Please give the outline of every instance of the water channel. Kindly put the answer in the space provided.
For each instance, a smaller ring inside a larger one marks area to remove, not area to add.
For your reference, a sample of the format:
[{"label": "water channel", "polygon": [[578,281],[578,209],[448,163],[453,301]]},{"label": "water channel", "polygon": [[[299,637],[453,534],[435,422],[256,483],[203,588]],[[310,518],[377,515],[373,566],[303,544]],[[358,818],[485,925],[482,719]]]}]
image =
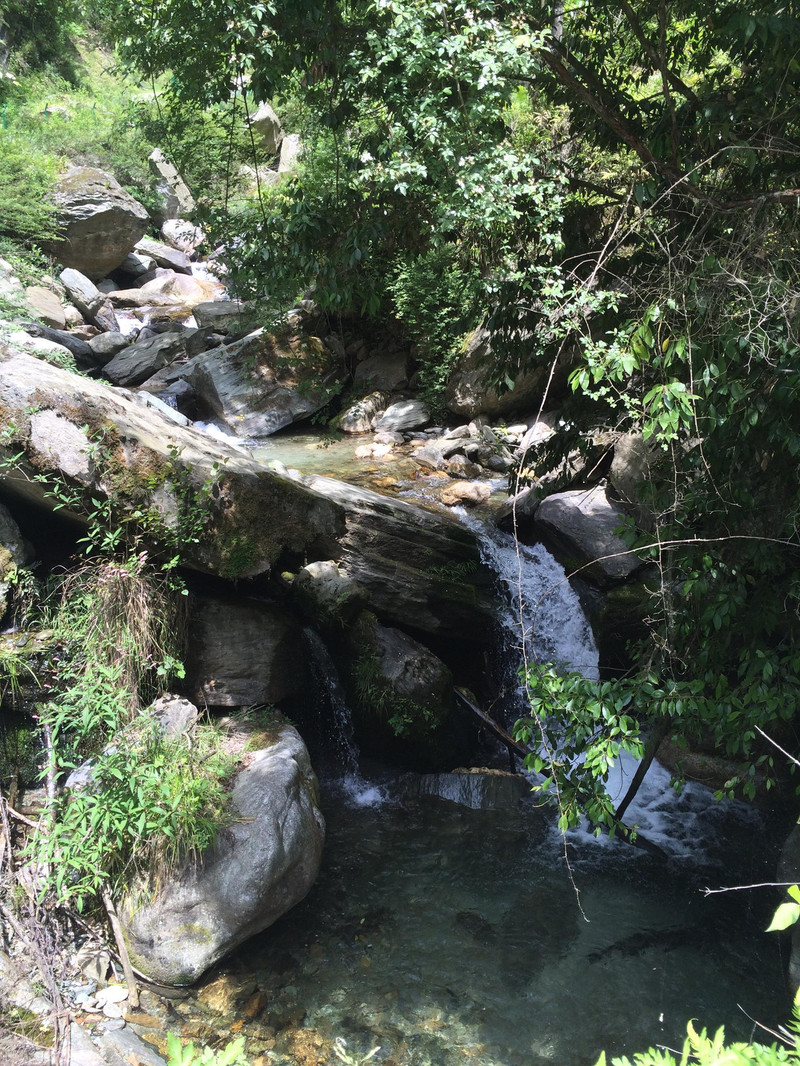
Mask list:
[{"label": "water channel", "polygon": [[[251,1054],[276,1063],[328,1063],[336,1039],[356,1063],[377,1048],[371,1061],[389,1066],[540,1066],[591,1066],[602,1051],[631,1054],[653,1044],[680,1047],[689,1018],[710,1029],[724,1025],[729,1038],[750,1039],[758,1021],[775,1028],[789,1015],[783,938],[763,932],[776,902],[774,891],[736,892],[705,896],[704,888],[773,881],[779,838],[765,815],[739,803],[718,804],[704,787],[689,784],[680,795],[669,787],[669,773],[655,766],[628,815],[664,852],[658,856],[576,830],[564,838],[555,830],[552,811],[537,806],[535,794],[486,811],[432,796],[410,799],[385,767],[358,765],[337,680],[324,665],[318,683],[326,692],[332,728],[339,731],[337,766],[321,780],[328,830],[323,870],[309,896],[274,926],[244,946],[216,972],[229,975],[256,1005],[239,1025]],[[331,451],[301,437],[269,444],[267,459],[372,485],[382,478],[393,494],[414,495],[421,489],[404,467],[387,472],[368,464],[342,470],[353,444]],[[539,636],[531,619],[533,642],[545,641],[548,654],[592,673],[592,639],[575,598],[550,607],[526,584],[525,594],[540,603]],[[547,568],[558,565],[534,549],[521,559],[523,582],[540,566],[546,591],[567,585]],[[622,793],[633,767],[623,765],[614,786]],[[496,542],[486,548],[487,558],[505,549]],[[509,600],[509,625],[516,619],[512,593]]]}]

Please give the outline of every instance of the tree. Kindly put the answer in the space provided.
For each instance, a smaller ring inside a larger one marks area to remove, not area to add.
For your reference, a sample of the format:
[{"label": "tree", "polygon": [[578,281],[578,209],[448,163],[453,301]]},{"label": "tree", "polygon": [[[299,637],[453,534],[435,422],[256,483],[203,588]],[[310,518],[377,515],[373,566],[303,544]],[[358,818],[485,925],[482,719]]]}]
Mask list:
[{"label": "tree", "polygon": [[[631,543],[659,567],[649,640],[638,650],[633,678],[592,685],[537,667],[528,678],[536,718],[519,724],[521,736],[543,727],[564,757],[552,765],[568,824],[581,806],[610,828],[616,821],[601,785],[620,746],[641,753],[648,721],[683,736],[709,732],[726,751],[747,759],[745,789],[753,791],[759,731],[796,718],[798,691],[798,497],[795,467],[800,444],[797,314],[798,97],[800,26],[796,4],[638,0],[508,4],[495,0],[367,0],[196,5],[188,0],[141,1],[123,6],[127,54],[150,72],[173,68],[173,92],[206,101],[288,94],[305,108],[307,147],[300,171],[227,226],[235,282],[242,291],[285,301],[314,283],[317,302],[327,311],[405,314],[423,343],[484,319],[495,329],[496,380],[509,382],[523,362],[570,362],[574,395],[565,416],[575,427],[641,431],[661,456],[647,490],[651,520]],[[432,321],[403,279],[428,270],[432,292],[456,266],[470,281]]]}]

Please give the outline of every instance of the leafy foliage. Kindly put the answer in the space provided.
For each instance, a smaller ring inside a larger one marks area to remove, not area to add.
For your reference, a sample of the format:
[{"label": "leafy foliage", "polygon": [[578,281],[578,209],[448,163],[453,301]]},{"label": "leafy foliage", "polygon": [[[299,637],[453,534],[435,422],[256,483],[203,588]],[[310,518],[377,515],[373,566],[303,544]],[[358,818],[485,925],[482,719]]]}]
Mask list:
[{"label": "leafy foliage", "polygon": [[[727,1046],[723,1027],[710,1037],[704,1028],[698,1032],[690,1021],[687,1027],[687,1036],[679,1059],[670,1051],[654,1049],[633,1056],[633,1061],[626,1057],[611,1059],[611,1066],[685,1066],[689,1063],[696,1063],[700,1066],[746,1066],[753,1063],[762,1066],[774,1066],[779,1063],[797,1062],[800,1055],[795,1046],[787,1047],[774,1043],[768,1046],[762,1044],[737,1042]],[[595,1066],[607,1066],[606,1056],[604,1052]]]}]

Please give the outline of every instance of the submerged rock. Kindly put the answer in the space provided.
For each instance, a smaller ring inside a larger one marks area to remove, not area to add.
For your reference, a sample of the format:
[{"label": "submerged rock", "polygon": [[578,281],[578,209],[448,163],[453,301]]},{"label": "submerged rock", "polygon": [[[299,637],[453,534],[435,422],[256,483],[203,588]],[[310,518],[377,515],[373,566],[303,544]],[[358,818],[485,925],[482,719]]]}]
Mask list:
[{"label": "submerged rock", "polygon": [[190,863],[164,881],[162,888],[148,901],[131,892],[119,907],[125,938],[134,966],[150,979],[166,985],[192,984],[214,963],[252,936],[269,926],[307,894],[318,874],[324,837],[324,821],[318,805],[318,789],[305,746],[294,727],[286,725],[272,746],[246,755],[246,766],[238,772],[230,798],[235,822],[219,836],[215,850],[196,864]]}]

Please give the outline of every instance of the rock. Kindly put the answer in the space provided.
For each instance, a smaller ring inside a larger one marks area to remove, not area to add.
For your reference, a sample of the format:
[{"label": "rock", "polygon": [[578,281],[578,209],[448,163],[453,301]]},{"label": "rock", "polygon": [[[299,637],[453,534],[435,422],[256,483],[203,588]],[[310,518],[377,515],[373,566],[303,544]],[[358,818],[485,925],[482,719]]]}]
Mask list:
[{"label": "rock", "polygon": [[311,562],[299,570],[292,584],[292,595],[302,613],[320,630],[339,633],[352,623],[365,607],[367,600],[365,592],[354,579],[341,571],[333,560]]},{"label": "rock", "polygon": [[72,268],[66,268],[59,274],[59,279],[64,286],[71,301],[79,310],[86,320],[93,321],[95,314],[105,302],[105,297],[88,277],[76,269]]},{"label": "rock", "polygon": [[53,329],[35,324],[30,324],[25,327],[25,332],[31,337],[56,345],[70,353],[82,366],[91,367],[97,365],[91,349],[87,342],[68,332]]},{"label": "rock", "polygon": [[243,942],[270,925],[307,894],[319,871],[325,824],[319,809],[317,784],[303,743],[293,726],[283,726],[275,745],[247,754],[246,765],[237,775],[231,796],[232,825],[219,835],[215,851],[163,880],[163,887],[146,903],[133,894],[123,899],[119,907],[126,941],[134,966],[154,981],[171,986],[194,983],[213,964]]},{"label": "rock", "polygon": [[191,309],[201,303],[208,302],[213,293],[215,287],[213,283],[203,281],[194,277],[168,270],[148,281],[140,287],[139,291],[148,294],[156,293],[172,297],[176,303]]},{"label": "rock", "polygon": [[161,234],[167,244],[188,255],[192,255],[205,239],[205,234],[202,229],[183,218],[178,217],[165,219],[161,227]]},{"label": "rock", "polygon": [[162,151],[156,147],[149,157],[150,170],[156,180],[156,191],[161,203],[161,215],[163,220],[175,219],[192,214],[197,206],[187,185],[175,166],[170,163]]},{"label": "rock", "polygon": [[300,643],[300,631],[288,616],[275,606],[259,602],[191,597],[189,653],[187,657],[185,686],[198,703],[214,707],[237,707],[277,703],[298,692],[305,681],[303,661],[297,659],[296,650]]},{"label": "rock", "polygon": [[440,496],[441,501],[447,506],[455,506],[463,504],[473,506],[487,502],[491,495],[491,487],[484,482],[455,481],[444,488]]},{"label": "rock", "polygon": [[[48,485],[33,475],[44,474],[50,480],[63,477],[84,487],[97,501],[112,498],[118,515],[147,514],[148,536],[155,540],[179,537],[182,565],[230,579],[266,573],[286,551],[310,558],[331,558],[338,550],[338,538],[344,535],[344,514],[340,505],[302,484],[279,475],[226,442],[166,420],[159,411],[139,405],[123,391],[0,346],[0,408],[8,435],[0,445],[0,460],[20,454],[2,487],[9,498],[18,497],[50,512],[57,502],[48,493]],[[87,517],[69,506],[63,513],[84,525]],[[202,518],[185,532],[186,513]]]},{"label": "rock", "polygon": [[152,706],[153,715],[159,723],[164,736],[174,738],[181,736],[186,736],[190,737],[194,734],[199,712],[196,706],[187,699],[178,695],[166,694],[159,697]]},{"label": "rock", "polygon": [[111,332],[101,333],[91,339],[87,342],[94,358],[101,364],[106,363],[114,356],[129,345],[129,339],[116,330]]},{"label": "rock", "polygon": [[94,316],[93,322],[101,331],[119,333],[119,324],[110,301],[106,300],[97,311]]},{"label": "rock", "polygon": [[186,355],[187,331],[163,333],[152,338],[136,342],[119,351],[104,367],[103,371],[107,378],[116,385],[129,387],[141,384],[163,367]]},{"label": "rock", "polygon": [[0,298],[2,298],[10,303],[21,303],[24,301],[25,291],[21,282],[14,273],[14,269],[7,260],[0,258]]},{"label": "rock", "polygon": [[391,405],[378,420],[375,427],[379,431],[402,431],[421,427],[429,423],[431,419],[430,407],[422,401],[416,400],[404,400]]},{"label": "rock", "polygon": [[244,304],[237,300],[226,300],[209,300],[195,305],[193,309],[195,320],[200,328],[207,327],[224,332],[233,332],[243,329],[246,324],[252,321],[252,312]]},{"label": "rock", "polygon": [[26,303],[45,325],[54,329],[63,330],[66,325],[66,319],[61,302],[55,293],[43,286],[29,286],[25,292]]},{"label": "rock", "polygon": [[134,251],[141,256],[148,256],[154,260],[158,266],[173,270],[178,273],[191,274],[191,262],[186,254],[170,246],[147,237],[143,237],[135,243]]},{"label": "rock", "polygon": [[54,196],[61,239],[45,243],[47,250],[65,267],[74,268],[93,280],[100,280],[120,265],[146,231],[150,219],[146,209],[125,191],[111,175],[103,171],[86,167],[73,167],[59,179]]},{"label": "rock", "polygon": [[296,168],[302,153],[302,146],[301,139],[299,134],[289,134],[283,138],[280,149],[280,157],[278,169],[279,174],[287,174],[291,172]]},{"label": "rock", "polygon": [[455,454],[446,460],[444,465],[448,475],[456,480],[476,480],[482,473],[481,467],[471,462],[462,454]]},{"label": "rock", "polygon": [[[491,578],[480,562],[480,555],[474,535],[456,520],[347,484],[323,477],[303,477],[302,483],[340,504],[347,513],[347,530],[336,558],[339,573],[353,578],[364,591],[369,609],[391,623],[419,632],[436,634],[463,642],[485,643],[491,630],[494,592]],[[458,581],[448,581],[437,576],[448,569],[460,575]]]},{"label": "rock", "polygon": [[650,478],[650,470],[655,457],[653,452],[640,433],[628,433],[619,435],[614,444],[614,451],[609,474],[609,482],[615,497],[635,519],[641,528],[652,528],[652,515],[643,498],[643,492]]},{"label": "rock", "polygon": [[337,428],[346,433],[361,434],[374,430],[381,413],[385,410],[389,400],[389,395],[385,392],[376,391],[364,397],[348,408],[336,421]]},{"label": "rock", "polygon": [[4,616],[9,604],[10,581],[17,567],[21,567],[31,561],[29,552],[21,533],[9,509],[0,502],[0,621]]},{"label": "rock", "polygon": [[448,382],[446,390],[446,400],[449,410],[458,415],[471,418],[478,414],[484,414],[492,418],[505,417],[511,413],[532,409],[540,398],[546,385],[550,394],[562,387],[566,372],[559,373],[553,381],[549,381],[549,366],[538,366],[515,377],[513,388],[499,395],[491,384],[491,369],[488,362],[491,349],[490,334],[484,329],[480,329],[473,335],[466,352],[460,359]]},{"label": "rock", "polygon": [[84,324],[84,318],[78,309],[73,304],[69,303],[62,306],[65,319],[65,327],[71,330]]},{"label": "rock", "polygon": [[279,118],[268,102],[261,102],[250,120],[250,125],[255,136],[268,156],[274,156],[279,153],[284,136],[283,130]]},{"label": "rock", "polygon": [[117,273],[129,276],[135,278],[140,277],[155,269],[156,264],[154,259],[149,256],[131,252],[124,259],[117,269]]},{"label": "rock", "polygon": [[200,401],[233,433],[247,438],[268,436],[287,425],[316,413],[327,401],[329,392],[318,384],[326,368],[334,370],[332,358],[318,339],[292,334],[284,344],[263,330],[256,330],[240,340],[208,351],[175,370],[172,380],[182,378],[192,385]]},{"label": "rock", "polygon": [[590,489],[569,491],[552,495],[541,501],[534,513],[533,532],[548,545],[568,571],[580,568],[581,576],[601,587],[606,587],[629,578],[644,565],[616,532],[625,520],[624,512],[609,500],[604,486],[598,485]]},{"label": "rock", "polygon": [[396,392],[406,387],[408,383],[407,354],[400,352],[375,356],[360,362],[356,368],[354,376],[354,384],[357,388],[378,390],[388,392]]},{"label": "rock", "polygon": [[172,296],[158,292],[148,291],[142,286],[128,289],[121,289],[108,294],[109,300],[113,307],[125,309],[130,308],[160,308],[171,309],[175,314],[177,318],[182,310],[185,318],[189,312]]}]

